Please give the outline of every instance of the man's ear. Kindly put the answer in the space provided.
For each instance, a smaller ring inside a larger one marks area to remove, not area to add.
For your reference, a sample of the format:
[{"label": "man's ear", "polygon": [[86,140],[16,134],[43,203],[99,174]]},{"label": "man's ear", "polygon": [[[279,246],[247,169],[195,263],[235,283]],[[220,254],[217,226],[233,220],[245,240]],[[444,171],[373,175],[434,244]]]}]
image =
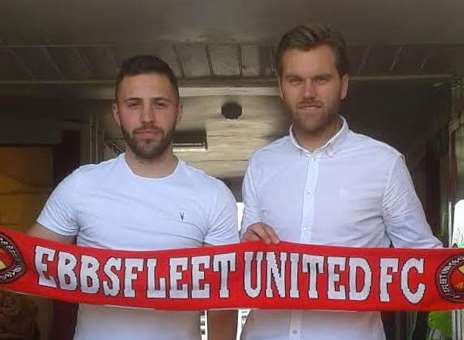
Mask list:
[{"label": "man's ear", "polygon": [[281,83],[281,78],[278,74],[277,76],[278,86],[279,96],[282,101],[283,101],[283,95]]},{"label": "man's ear", "polygon": [[178,124],[182,120],[183,112],[183,106],[179,98],[179,101],[177,105],[177,114],[176,123]]},{"label": "man's ear", "polygon": [[344,74],[341,80],[342,81],[340,95],[340,99],[343,100],[347,96],[349,85],[349,76],[348,74]]},{"label": "man's ear", "polygon": [[112,105],[112,112],[113,118],[117,125],[120,126],[121,126],[121,122],[120,121],[118,105],[116,101],[114,101]]}]

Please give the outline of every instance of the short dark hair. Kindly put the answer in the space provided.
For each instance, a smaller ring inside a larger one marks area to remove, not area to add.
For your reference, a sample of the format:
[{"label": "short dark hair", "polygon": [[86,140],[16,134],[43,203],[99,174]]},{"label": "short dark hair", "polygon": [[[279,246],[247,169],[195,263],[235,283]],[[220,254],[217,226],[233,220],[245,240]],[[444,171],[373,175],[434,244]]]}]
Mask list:
[{"label": "short dark hair", "polygon": [[339,75],[342,76],[349,73],[349,62],[347,54],[347,47],[346,42],[343,36],[340,32],[334,30],[328,26],[317,24],[309,24],[307,25],[300,25],[295,27],[283,35],[278,45],[276,53],[276,58],[275,62],[278,75],[282,75],[282,58],[284,53],[288,50],[295,49],[304,51],[308,51],[314,48],[325,45],[329,46],[335,54],[336,66]]},{"label": "short dark hair", "polygon": [[115,81],[115,97],[117,100],[119,87],[122,80],[126,77],[153,73],[166,76],[174,89],[177,99],[179,99],[179,92],[177,79],[169,65],[164,61],[158,57],[153,55],[136,55],[123,61],[120,68]]}]

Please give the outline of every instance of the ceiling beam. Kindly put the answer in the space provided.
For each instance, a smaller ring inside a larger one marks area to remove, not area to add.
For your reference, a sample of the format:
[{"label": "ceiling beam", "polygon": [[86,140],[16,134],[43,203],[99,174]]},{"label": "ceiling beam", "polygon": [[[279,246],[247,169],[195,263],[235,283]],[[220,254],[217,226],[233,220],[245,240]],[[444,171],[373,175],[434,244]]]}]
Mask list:
[{"label": "ceiling beam", "polygon": [[[5,96],[16,96],[47,97],[62,96],[71,98],[88,99],[113,99],[113,80],[32,80],[12,81],[4,80],[0,82],[0,95]],[[180,91],[181,97],[227,96],[278,96],[277,82],[275,78],[236,78],[192,79],[179,81]],[[452,78],[452,74],[424,74],[422,75],[403,75],[355,76],[350,79],[354,82],[379,81],[445,81]]]}]

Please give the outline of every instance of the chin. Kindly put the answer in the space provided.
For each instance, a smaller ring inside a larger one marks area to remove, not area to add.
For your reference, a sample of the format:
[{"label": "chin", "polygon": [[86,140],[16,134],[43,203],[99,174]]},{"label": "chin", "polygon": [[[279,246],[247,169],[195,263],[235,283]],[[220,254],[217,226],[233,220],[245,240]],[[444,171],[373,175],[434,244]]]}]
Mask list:
[{"label": "chin", "polygon": [[154,151],[150,150],[141,152],[140,150],[135,153],[135,155],[138,157],[145,160],[152,160],[157,158],[161,156],[163,154],[162,150],[160,153],[158,150]]},{"label": "chin", "polygon": [[300,129],[304,131],[309,132],[318,131],[325,128],[325,127],[329,125],[327,121],[322,121],[319,119],[307,119],[297,124]]}]

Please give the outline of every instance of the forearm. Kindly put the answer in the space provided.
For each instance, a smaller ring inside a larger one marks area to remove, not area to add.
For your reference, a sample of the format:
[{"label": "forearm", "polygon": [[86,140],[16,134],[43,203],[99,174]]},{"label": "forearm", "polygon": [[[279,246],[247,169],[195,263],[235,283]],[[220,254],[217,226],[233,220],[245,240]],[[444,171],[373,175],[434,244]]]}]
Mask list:
[{"label": "forearm", "polygon": [[58,242],[63,243],[74,243],[75,241],[75,237],[71,236],[66,236],[58,234],[52,231],[37,223],[35,223],[32,227],[28,229],[26,233],[30,236],[41,238]]}]

